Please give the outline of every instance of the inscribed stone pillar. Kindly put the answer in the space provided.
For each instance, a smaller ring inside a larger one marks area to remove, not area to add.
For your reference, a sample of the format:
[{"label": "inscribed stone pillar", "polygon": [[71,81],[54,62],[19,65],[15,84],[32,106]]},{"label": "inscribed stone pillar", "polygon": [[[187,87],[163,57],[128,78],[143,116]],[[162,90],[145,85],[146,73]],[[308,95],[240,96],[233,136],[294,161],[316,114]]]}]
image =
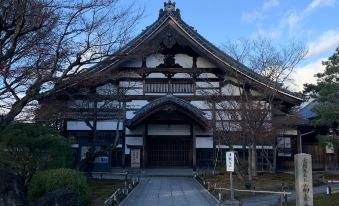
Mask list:
[{"label": "inscribed stone pillar", "polygon": [[312,163],[311,156],[312,155],[300,153],[302,154],[297,154],[294,156],[295,168],[295,180],[296,200],[296,206],[313,206],[313,191],[312,170]]}]

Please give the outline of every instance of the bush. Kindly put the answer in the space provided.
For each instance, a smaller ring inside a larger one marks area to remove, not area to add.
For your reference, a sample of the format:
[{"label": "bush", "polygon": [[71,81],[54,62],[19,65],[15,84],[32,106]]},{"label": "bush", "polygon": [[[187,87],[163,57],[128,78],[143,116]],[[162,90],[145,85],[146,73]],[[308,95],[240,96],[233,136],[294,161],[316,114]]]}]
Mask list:
[{"label": "bush", "polygon": [[36,124],[12,124],[0,132],[0,162],[10,166],[19,176],[23,177],[26,186],[36,171],[48,169],[71,167],[74,157],[74,152],[71,146],[73,139],[71,138],[66,138],[58,134],[58,131],[52,129],[42,125]]},{"label": "bush", "polygon": [[28,194],[31,201],[34,201],[41,197],[48,192],[58,189],[62,189],[79,193],[81,200],[85,203],[89,203],[90,199],[90,189],[85,176],[81,173],[75,170],[69,169],[62,168],[58,169],[54,169],[37,172],[33,177],[28,187]]}]

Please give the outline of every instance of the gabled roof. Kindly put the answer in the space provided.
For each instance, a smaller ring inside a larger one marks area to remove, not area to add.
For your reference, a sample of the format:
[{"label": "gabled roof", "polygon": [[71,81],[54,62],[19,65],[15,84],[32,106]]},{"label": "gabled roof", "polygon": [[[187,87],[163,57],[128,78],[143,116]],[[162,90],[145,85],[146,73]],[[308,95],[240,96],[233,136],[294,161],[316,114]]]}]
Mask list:
[{"label": "gabled roof", "polygon": [[297,112],[298,118],[299,116],[298,125],[305,125],[310,124],[311,120],[317,117],[317,115],[316,113],[312,111],[315,107],[319,105],[319,102],[313,100],[303,107],[298,111]]},{"label": "gabled roof", "polygon": [[215,46],[203,37],[195,30],[181,19],[180,10],[175,8],[175,3],[168,2],[164,4],[164,9],[161,8],[159,18],[154,23],[149,26],[136,37],[113,55],[102,62],[102,64],[95,66],[88,71],[87,74],[101,72],[109,69],[116,68],[139,48],[147,41],[153,38],[159,30],[168,25],[170,25],[181,32],[184,36],[195,44],[198,48],[209,56],[226,72],[231,70],[234,72],[259,85],[270,88],[275,91],[297,102],[301,102],[303,99],[294,93],[282,88],[274,82],[270,81],[237,61]]},{"label": "gabled roof", "polygon": [[180,112],[189,117],[196,122],[201,126],[206,129],[209,125],[208,121],[201,111],[197,108],[188,102],[183,99],[180,98],[172,95],[167,95],[165,96],[157,99],[149,103],[143,107],[139,110],[137,112],[133,118],[129,120],[127,120],[127,127],[131,129],[133,129],[138,125],[144,120],[153,114],[154,114],[159,111],[166,109],[166,105],[171,105],[175,106],[175,110]]}]

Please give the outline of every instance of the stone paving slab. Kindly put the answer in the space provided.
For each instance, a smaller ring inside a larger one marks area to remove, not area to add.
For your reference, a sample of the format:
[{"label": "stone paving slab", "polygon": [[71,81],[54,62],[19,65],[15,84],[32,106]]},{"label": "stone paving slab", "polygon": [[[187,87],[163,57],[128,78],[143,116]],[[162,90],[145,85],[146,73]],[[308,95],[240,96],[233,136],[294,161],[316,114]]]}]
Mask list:
[{"label": "stone paving slab", "polygon": [[143,178],[140,183],[130,195],[122,202],[121,206],[137,206],[135,205],[156,206],[160,205],[163,206],[204,206],[219,205],[215,199],[209,194],[191,177],[150,177],[146,178]]}]

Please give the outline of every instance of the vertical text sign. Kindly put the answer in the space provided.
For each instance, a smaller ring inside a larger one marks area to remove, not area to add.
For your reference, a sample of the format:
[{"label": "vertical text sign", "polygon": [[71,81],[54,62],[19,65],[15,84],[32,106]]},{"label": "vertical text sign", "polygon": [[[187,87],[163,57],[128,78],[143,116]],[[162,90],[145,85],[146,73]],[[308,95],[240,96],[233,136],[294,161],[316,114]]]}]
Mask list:
[{"label": "vertical text sign", "polygon": [[131,149],[131,168],[140,168],[140,149]]},{"label": "vertical text sign", "polygon": [[234,172],[234,152],[232,151],[228,152],[226,152],[226,170],[229,172]]},{"label": "vertical text sign", "polygon": [[296,201],[296,205],[299,206],[313,206],[313,192],[312,171],[312,166],[311,155],[301,153],[303,154],[296,154],[294,158],[295,162],[295,171]]}]

